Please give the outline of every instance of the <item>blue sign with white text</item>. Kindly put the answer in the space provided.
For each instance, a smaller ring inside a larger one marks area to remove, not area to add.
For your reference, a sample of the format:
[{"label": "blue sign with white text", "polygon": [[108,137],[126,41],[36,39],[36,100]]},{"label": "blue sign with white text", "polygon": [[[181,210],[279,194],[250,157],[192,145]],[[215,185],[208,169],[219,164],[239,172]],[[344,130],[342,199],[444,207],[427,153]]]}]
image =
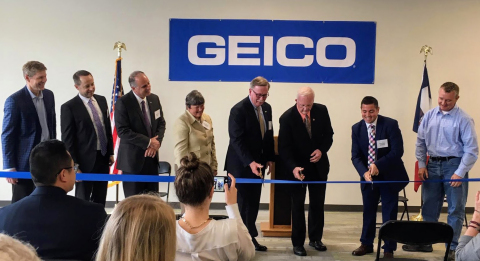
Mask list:
[{"label": "blue sign with white text", "polygon": [[216,20],[194,19],[170,19],[170,38],[169,79],[173,81],[213,81],[248,82],[256,76],[264,76],[268,81],[279,82],[327,83],[345,83],[370,84],[374,83],[375,62],[376,22],[295,21],[275,20]]}]

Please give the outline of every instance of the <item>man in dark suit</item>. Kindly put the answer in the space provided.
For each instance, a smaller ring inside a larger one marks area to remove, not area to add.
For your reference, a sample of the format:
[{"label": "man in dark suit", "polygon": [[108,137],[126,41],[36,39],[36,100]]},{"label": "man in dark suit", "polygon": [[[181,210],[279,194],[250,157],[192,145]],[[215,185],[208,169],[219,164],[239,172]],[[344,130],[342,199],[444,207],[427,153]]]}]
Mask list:
[{"label": "man in dark suit", "polygon": [[35,248],[42,259],[52,259],[91,260],[98,247],[98,243],[106,218],[106,214],[103,206],[66,195],[74,188],[77,167],[70,156],[63,142],[56,140],[50,140],[38,144],[32,151],[30,157],[30,170],[33,181],[37,187],[31,195],[15,203],[0,209],[0,231],[21,240],[29,243]]},{"label": "man in dark suit", "polygon": [[[333,142],[333,132],[327,108],[321,104],[314,103],[314,91],[309,87],[301,87],[297,94],[296,105],[284,112],[280,119],[280,126],[278,139],[279,153],[287,172],[292,174],[285,178],[292,180],[311,181],[326,181],[329,171],[329,162],[327,154]],[[301,256],[307,256],[304,246],[306,230],[304,206],[307,186],[309,191],[309,204],[308,225],[309,245],[319,251],[327,251],[326,247],[322,242],[324,222],[324,207],[326,184],[292,184],[291,189],[292,215],[292,241],[294,254]]]},{"label": "man in dark suit", "polygon": [[[237,178],[263,179],[265,173],[265,167],[269,168],[268,175],[270,173],[274,158],[274,146],[272,120],[272,110],[270,105],[265,101],[269,94],[270,85],[266,79],[259,76],[252,80],[250,84],[249,96],[233,106],[230,112],[228,129],[230,139],[226,157],[225,168],[227,172],[232,174]],[[259,244],[255,238],[258,234],[255,224],[258,213],[262,186],[261,184],[237,184],[239,210],[243,221],[247,228],[257,251],[266,251],[267,247]]]},{"label": "man in dark suit", "polygon": [[[352,252],[353,255],[360,256],[373,252],[373,244],[375,236],[377,207],[380,200],[382,204],[382,215],[384,223],[388,221],[397,219],[398,205],[398,194],[408,183],[408,176],[401,158],[404,152],[402,135],[396,120],[379,115],[378,101],[374,97],[366,96],[361,103],[361,113],[363,119],[359,122],[352,126],[352,162],[362,181],[367,181],[372,183],[362,183],[361,187],[363,203],[363,226],[360,240],[362,244]],[[384,258],[393,258],[393,253],[396,249],[396,242],[392,241],[386,241],[383,247],[384,251]],[[375,184],[375,181],[406,181],[399,183],[391,183]]]},{"label": "man in dark suit", "polygon": [[[2,137],[3,167],[5,171],[15,171],[28,172],[30,168],[28,160],[30,153],[34,146],[43,141],[56,138],[56,120],[54,96],[52,91],[45,89],[47,68],[41,62],[35,61],[29,61],[23,67],[23,74],[26,81],[26,86],[8,97],[5,102]],[[12,184],[12,203],[13,203],[31,194],[35,187],[33,183],[30,179],[21,179],[7,178],[7,181]]]},{"label": "man in dark suit", "polygon": [[[125,174],[158,175],[158,163],[159,161],[157,153],[161,145],[164,135],[166,122],[165,122],[161,105],[158,96],[151,93],[151,86],[148,78],[142,71],[135,71],[129,77],[129,81],[132,91],[117,100],[115,111],[115,122],[120,141],[117,158],[117,168]],[[123,182],[125,197],[138,194],[152,192],[158,192],[158,183],[146,182]]]},{"label": "man in dark suit", "polygon": [[[61,106],[61,121],[62,139],[71,155],[75,163],[79,165],[79,172],[109,174],[109,165],[113,164],[113,141],[107,102],[104,96],[94,95],[95,89],[95,85],[93,77],[88,71],[80,70],[73,75],[74,85],[79,92],[79,94]],[[105,205],[107,193],[108,181],[84,181],[76,183],[75,196],[82,199]]]}]

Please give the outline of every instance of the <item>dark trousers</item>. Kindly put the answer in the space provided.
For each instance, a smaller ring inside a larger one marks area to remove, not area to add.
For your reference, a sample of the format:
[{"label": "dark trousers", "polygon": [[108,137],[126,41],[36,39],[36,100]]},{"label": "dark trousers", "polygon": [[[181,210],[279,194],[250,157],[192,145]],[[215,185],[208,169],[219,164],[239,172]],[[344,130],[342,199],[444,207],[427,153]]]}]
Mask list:
[{"label": "dark trousers", "polygon": [[309,191],[308,227],[309,241],[318,241],[322,240],[324,223],[324,205],[326,188],[326,184],[293,184],[295,185],[291,185],[292,233],[291,239],[293,246],[303,246],[305,242],[306,230],[305,215],[305,211],[304,209],[307,186]]},{"label": "dark trousers", "polygon": [[11,202],[12,204],[28,196],[34,191],[35,187],[34,182],[30,179],[18,179],[18,180],[17,184],[12,184],[12,200]]},{"label": "dark trousers", "polygon": [[[128,197],[133,195],[142,194],[153,192],[158,193],[159,189],[159,184],[156,182],[123,182],[123,186],[125,197]],[[139,173],[134,173],[122,172],[125,174],[154,175],[158,175],[158,162],[156,158],[146,157],[144,163],[143,167]]]},{"label": "dark trousers", "polygon": [[[372,188],[372,184],[365,184],[363,191],[362,189],[363,209],[363,223],[362,234],[360,240],[362,244],[369,245],[373,245],[376,231],[376,220],[378,203],[381,199],[382,207],[382,218],[384,223],[390,220],[397,220],[398,206],[398,191],[393,190],[386,184],[373,184],[373,190]],[[396,241],[384,241],[383,249],[388,252],[392,252],[396,250]]]},{"label": "dark trousers", "polygon": [[239,211],[243,221],[249,232],[252,238],[259,236],[255,225],[258,213],[260,201],[261,192],[262,188],[262,184],[236,184],[237,192],[237,202],[239,207]]},{"label": "dark trousers", "polygon": [[[82,181],[76,183],[75,190],[75,197],[83,199],[89,201],[101,204],[105,207],[107,192],[108,181]],[[97,151],[95,163],[93,169],[88,173],[92,173],[109,174],[109,155],[102,156],[100,151]]]}]

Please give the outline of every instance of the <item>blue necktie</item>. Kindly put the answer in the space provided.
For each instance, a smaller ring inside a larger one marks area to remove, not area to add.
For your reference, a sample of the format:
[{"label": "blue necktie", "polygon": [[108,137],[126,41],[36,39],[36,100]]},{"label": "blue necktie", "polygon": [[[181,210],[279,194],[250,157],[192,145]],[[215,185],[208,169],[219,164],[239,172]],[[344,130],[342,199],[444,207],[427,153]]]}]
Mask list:
[{"label": "blue necktie", "polygon": [[97,135],[100,145],[101,154],[105,157],[107,150],[107,142],[105,132],[97,111],[94,106],[91,98],[88,103],[89,107],[91,110],[94,121],[97,131]]}]

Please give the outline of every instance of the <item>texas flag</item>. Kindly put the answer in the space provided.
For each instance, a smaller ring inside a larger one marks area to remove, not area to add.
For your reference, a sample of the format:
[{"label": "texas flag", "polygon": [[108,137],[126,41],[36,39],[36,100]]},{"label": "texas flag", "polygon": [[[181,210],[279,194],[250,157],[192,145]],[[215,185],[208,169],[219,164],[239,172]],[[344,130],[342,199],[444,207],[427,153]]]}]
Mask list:
[{"label": "texas flag", "polygon": [[[426,64],[425,62],[422,83],[418,97],[417,102],[414,120],[413,127],[413,131],[417,133],[420,123],[423,119],[424,115],[431,107],[431,97],[430,86]],[[420,181],[418,177],[418,160],[415,165],[415,181]],[[414,189],[416,193],[419,187],[423,183],[419,182],[415,182]]]},{"label": "texas flag", "polygon": [[413,131],[417,133],[418,132],[418,128],[422,119],[423,119],[424,114],[429,110],[430,110],[431,104],[431,97],[430,86],[426,64],[425,62],[422,83],[418,97],[417,102],[414,120],[413,127]]}]

